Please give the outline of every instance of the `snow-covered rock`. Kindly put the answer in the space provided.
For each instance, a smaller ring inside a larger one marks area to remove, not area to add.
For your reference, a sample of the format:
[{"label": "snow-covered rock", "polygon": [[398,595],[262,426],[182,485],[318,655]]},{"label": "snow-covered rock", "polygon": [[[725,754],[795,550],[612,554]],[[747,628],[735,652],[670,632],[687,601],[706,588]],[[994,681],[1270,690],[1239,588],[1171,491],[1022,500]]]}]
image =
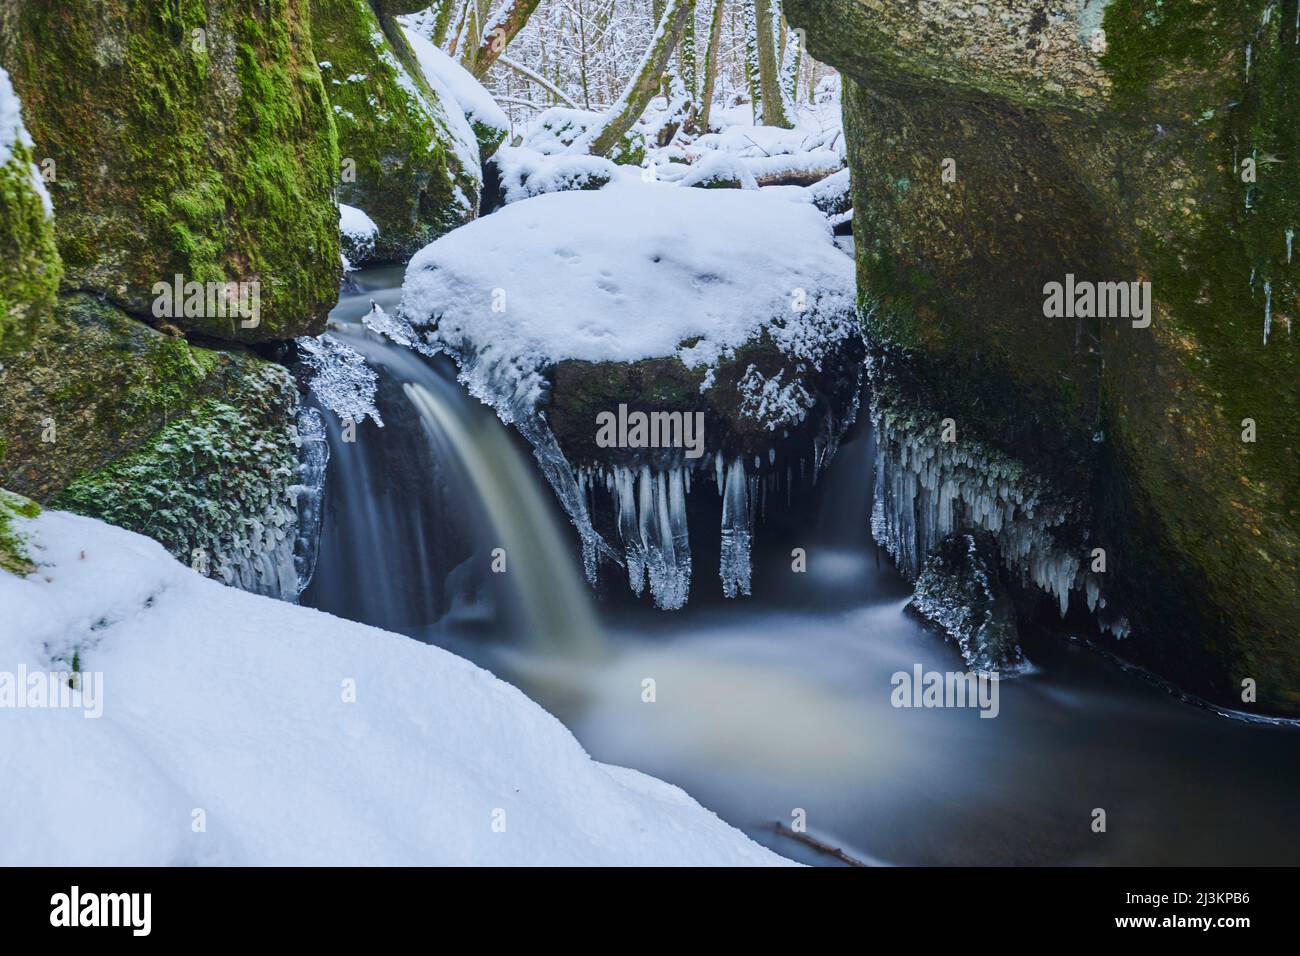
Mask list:
[{"label": "snow-covered rock", "polygon": [[[619,555],[606,541],[617,534],[631,585],[639,594],[648,572],[653,597],[664,608],[685,603],[690,573],[685,511],[692,469],[713,476],[715,457],[724,462],[729,505],[723,593],[748,593],[748,536],[767,492],[785,494],[795,476],[814,475],[854,417],[861,372],[852,262],[834,243],[828,222],[812,204],[754,190],[681,188],[632,175],[594,191],[560,192],[517,201],[423,248],[407,269],[400,317],[411,329],[400,338],[455,357],[466,387],[533,443],[546,474],[582,537],[585,570],[595,582],[598,554]],[[628,404],[649,411],[702,417],[706,454],[684,455],[683,447],[610,447],[597,442],[596,416]]]},{"label": "snow-covered rock", "polygon": [[[49,511],[14,521],[38,570],[24,579],[0,570],[0,753],[9,772],[0,793],[0,863],[7,865],[206,865],[531,864],[757,865],[786,863],[703,809],[680,790],[645,775],[593,762],[561,724],[514,688],[453,654],[383,631],[222,586],[188,570],[150,539],[83,517]],[[55,690],[65,707],[38,706],[27,681],[41,684],[76,660],[80,689]]]},{"label": "snow-covered rock", "polygon": [[341,203],[339,207],[340,217],[340,232],[342,244],[342,259],[345,271],[351,271],[363,265],[373,257],[379,232],[377,224],[362,210],[356,207]]},{"label": "snow-covered rock", "polygon": [[506,204],[546,193],[574,190],[592,190],[601,188],[618,178],[621,173],[620,168],[611,161],[602,157],[566,154],[548,155],[527,147],[502,146],[490,161],[496,169],[500,191],[499,202]]},{"label": "snow-covered rock", "polygon": [[757,189],[758,185],[753,175],[742,161],[729,155],[718,153],[713,153],[705,156],[686,173],[676,184],[683,187]]}]

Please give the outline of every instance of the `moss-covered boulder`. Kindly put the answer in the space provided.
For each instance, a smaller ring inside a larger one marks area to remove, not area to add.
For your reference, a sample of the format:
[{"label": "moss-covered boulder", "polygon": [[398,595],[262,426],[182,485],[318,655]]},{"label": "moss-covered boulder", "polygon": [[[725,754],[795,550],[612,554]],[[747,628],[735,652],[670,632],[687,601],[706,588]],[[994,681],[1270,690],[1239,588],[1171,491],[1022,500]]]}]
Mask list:
[{"label": "moss-covered boulder", "polygon": [[[916,431],[897,440],[901,465],[911,470],[917,435],[938,436],[949,418],[958,448],[950,464],[924,473],[959,490],[972,463],[1016,461],[1058,501],[1062,523],[1049,529],[1030,516],[1018,538],[1027,550],[1002,555],[1028,579],[1067,586],[1071,608],[1105,610],[1120,651],[1195,692],[1236,708],[1300,714],[1300,391],[1294,383],[1300,340],[1291,331],[1300,298],[1292,241],[1300,214],[1300,154],[1293,105],[1300,100],[1300,58],[1294,5],[1262,0],[1077,0],[1051,10],[1008,2],[939,1],[921,13],[903,0],[786,0],[791,23],[808,30],[809,52],[845,71],[844,113],[850,155],[861,307],[888,401],[905,406]],[[1150,283],[1150,316],[1052,317],[1045,305],[1050,283]],[[952,520],[976,527],[1021,493],[1004,479],[992,497],[973,494]],[[1259,698],[1242,695],[1249,679]]]},{"label": "moss-covered boulder", "polygon": [[307,0],[183,0],[161,4],[120,0],[12,0],[0,14],[0,62],[11,72],[35,146],[33,155],[50,171],[65,289],[96,292],[135,314],[150,314],[158,281],[258,282],[260,303],[256,324],[241,316],[176,316],[170,320],[187,330],[236,341],[273,340],[319,331],[337,293],[340,272],[337,212],[333,192],[339,169],[334,128],[313,50]]},{"label": "moss-covered boulder", "polygon": [[31,348],[10,355],[0,370],[0,486],[38,501],[95,516],[156,538],[188,564],[198,557],[204,571],[251,590],[292,598],[298,592],[292,578],[294,515],[290,487],[297,482],[298,456],[295,423],[299,397],[289,372],[246,351],[211,350],[190,345],[182,337],[165,335],[90,295],[61,298],[39,340]]},{"label": "moss-covered boulder", "polygon": [[6,354],[22,347],[31,340],[51,310],[58,287],[62,269],[55,243],[50,199],[32,159],[32,142],[22,121],[19,103],[6,72],[0,67],[0,363]]},{"label": "moss-covered boulder", "polygon": [[391,16],[378,14],[366,0],[311,0],[313,41],[337,129],[342,166],[338,200],[364,210],[379,227],[374,259],[403,262],[422,246],[476,216],[481,185],[478,144],[456,102],[444,102],[427,82],[399,23]]}]

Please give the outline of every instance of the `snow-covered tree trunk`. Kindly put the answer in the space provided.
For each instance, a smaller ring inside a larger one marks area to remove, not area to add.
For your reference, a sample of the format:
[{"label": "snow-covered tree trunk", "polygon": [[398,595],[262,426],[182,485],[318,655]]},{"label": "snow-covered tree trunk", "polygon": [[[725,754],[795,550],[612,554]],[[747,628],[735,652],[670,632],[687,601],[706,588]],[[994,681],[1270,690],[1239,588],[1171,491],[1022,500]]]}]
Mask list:
[{"label": "snow-covered tree trunk", "polygon": [[801,31],[787,29],[783,30],[782,61],[780,84],[784,107],[791,118],[796,115],[799,93],[799,81],[803,50],[802,35]]},{"label": "snow-covered tree trunk", "polygon": [[607,155],[618,146],[643,112],[649,102],[659,91],[662,77],[685,24],[686,0],[666,0],[656,30],[640,63],[619,99],[601,121],[594,126],[583,139],[592,155]]},{"label": "snow-covered tree trunk", "polygon": [[711,0],[712,4],[703,68],[700,105],[695,125],[698,131],[708,133],[712,101],[714,94],[718,68],[719,47],[723,23],[724,0]]},{"label": "snow-covered tree trunk", "polygon": [[793,119],[786,107],[786,101],[782,94],[779,61],[779,44],[781,17],[779,0],[754,0],[757,41],[759,83],[762,101],[762,120],[765,125],[789,128],[794,126]]},{"label": "snow-covered tree trunk", "polygon": [[482,33],[477,52],[474,58],[472,71],[477,78],[482,79],[492,65],[514,38],[523,28],[541,0],[510,0],[506,6],[495,16]]},{"label": "snow-covered tree trunk", "polygon": [[699,87],[698,81],[696,37],[696,0],[683,0],[687,10],[678,53],[681,77],[692,102],[698,102]]},{"label": "snow-covered tree trunk", "polygon": [[762,115],[762,91],[759,79],[759,60],[757,0],[742,0],[742,9],[745,32],[744,72],[751,103],[754,123],[760,122]]}]

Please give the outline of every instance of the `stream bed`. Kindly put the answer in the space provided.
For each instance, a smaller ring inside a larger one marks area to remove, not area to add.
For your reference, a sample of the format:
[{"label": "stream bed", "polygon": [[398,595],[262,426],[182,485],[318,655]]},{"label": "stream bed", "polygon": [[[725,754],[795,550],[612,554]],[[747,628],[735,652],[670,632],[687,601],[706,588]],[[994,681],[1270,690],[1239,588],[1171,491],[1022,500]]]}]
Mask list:
[{"label": "stream bed", "polygon": [[[362,351],[387,382],[384,430],[363,431],[355,446],[340,447],[334,430],[319,569],[303,603],[445,646],[515,684],[564,722],[596,760],[640,770],[680,786],[703,805],[781,854],[811,864],[844,865],[841,859],[775,828],[805,823],[807,836],[866,864],[1300,864],[1300,728],[1238,721],[1185,701],[1059,632],[1023,635],[1031,672],[999,683],[996,718],[986,719],[976,708],[899,708],[890,703],[895,673],[965,671],[958,649],[905,611],[910,589],[870,541],[871,434],[862,423],[845,443],[820,482],[819,517],[806,530],[807,573],[789,571],[789,545],[755,554],[755,598],[723,601],[716,580],[698,578],[686,609],[669,613],[625,601],[598,601],[551,578],[514,592],[468,569],[481,565],[495,538],[483,528],[531,525],[542,554],[561,546],[553,572],[581,576],[571,529],[560,515],[511,514],[534,497],[517,483],[531,480],[554,505],[536,473],[499,488],[483,489],[481,474],[518,471],[501,456],[530,455],[489,412],[455,386],[450,368],[416,357],[359,326],[371,300],[395,309],[401,269],[362,271],[333,314],[338,336]],[[456,442],[432,441],[416,456],[421,417],[401,404],[414,393],[435,395],[458,420]],[[576,647],[530,639],[530,622],[562,620],[567,613],[577,629],[599,631]],[[455,457],[488,462],[456,477]],[[1105,811],[1105,832],[1093,832],[1097,809]]]}]

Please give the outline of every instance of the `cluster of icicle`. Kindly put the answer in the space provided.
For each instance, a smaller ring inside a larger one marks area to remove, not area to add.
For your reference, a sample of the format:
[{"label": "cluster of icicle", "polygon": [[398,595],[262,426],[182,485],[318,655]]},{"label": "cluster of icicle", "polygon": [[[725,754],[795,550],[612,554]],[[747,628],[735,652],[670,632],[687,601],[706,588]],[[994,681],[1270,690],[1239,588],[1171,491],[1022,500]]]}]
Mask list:
[{"label": "cluster of icicle", "polygon": [[911,581],[919,577],[931,548],[953,532],[975,529],[988,531],[995,536],[1006,567],[1056,599],[1062,618],[1067,612],[1071,591],[1080,591],[1090,612],[1098,612],[1100,626],[1121,638],[1128,634],[1127,620],[1104,612],[1106,605],[1100,578],[1087,567],[1086,555],[1060,545],[1053,530],[1078,517],[1082,506],[1052,493],[1041,478],[1028,474],[1017,462],[975,441],[943,442],[938,424],[922,425],[910,418],[878,409],[873,409],[877,446],[872,534],[894,559],[900,571]]},{"label": "cluster of icicle", "polygon": [[[593,492],[601,487],[612,499],[629,585],[639,597],[648,586],[653,603],[661,609],[679,609],[688,602],[692,565],[685,497],[691,492],[693,467],[684,461],[660,467],[643,464],[578,469],[575,477],[581,495],[595,508]],[[758,474],[748,475],[744,461],[735,457],[728,464],[719,452],[701,461],[713,461],[716,486],[723,499],[721,527],[721,578],[724,596],[750,595],[751,580],[751,547],[755,509],[761,491]]]}]

